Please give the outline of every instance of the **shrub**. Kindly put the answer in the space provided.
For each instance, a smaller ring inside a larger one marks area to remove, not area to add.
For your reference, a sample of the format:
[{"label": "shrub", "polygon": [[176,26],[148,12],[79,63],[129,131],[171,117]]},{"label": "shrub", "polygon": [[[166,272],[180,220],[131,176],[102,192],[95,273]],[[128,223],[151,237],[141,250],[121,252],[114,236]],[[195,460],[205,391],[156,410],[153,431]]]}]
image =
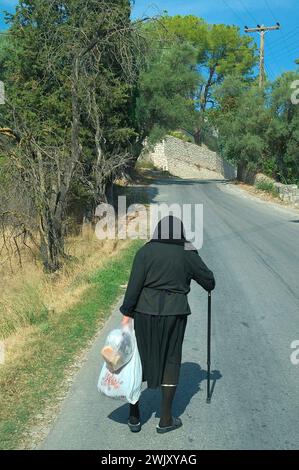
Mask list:
[{"label": "shrub", "polygon": [[256,189],[268,192],[272,194],[273,196],[277,196],[278,194],[277,188],[274,185],[274,183],[266,181],[260,181],[255,184]]}]

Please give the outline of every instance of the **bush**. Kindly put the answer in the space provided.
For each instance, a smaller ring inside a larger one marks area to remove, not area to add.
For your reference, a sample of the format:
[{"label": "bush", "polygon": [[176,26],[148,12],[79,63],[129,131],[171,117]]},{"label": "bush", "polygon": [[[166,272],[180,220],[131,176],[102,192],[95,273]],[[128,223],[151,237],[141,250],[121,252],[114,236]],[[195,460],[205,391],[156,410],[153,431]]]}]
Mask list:
[{"label": "bush", "polygon": [[193,143],[193,141],[192,137],[187,135],[180,131],[172,131],[167,134],[173,137],[177,138],[185,142],[192,143]]},{"label": "bush", "polygon": [[145,169],[154,170],[155,168],[155,167],[152,161],[146,160],[144,160],[138,161],[138,159],[135,165],[135,167],[138,171],[138,169]]},{"label": "bush", "polygon": [[277,188],[274,185],[274,183],[266,181],[260,181],[255,184],[256,189],[268,192],[272,194],[273,196],[277,196],[278,194]]}]

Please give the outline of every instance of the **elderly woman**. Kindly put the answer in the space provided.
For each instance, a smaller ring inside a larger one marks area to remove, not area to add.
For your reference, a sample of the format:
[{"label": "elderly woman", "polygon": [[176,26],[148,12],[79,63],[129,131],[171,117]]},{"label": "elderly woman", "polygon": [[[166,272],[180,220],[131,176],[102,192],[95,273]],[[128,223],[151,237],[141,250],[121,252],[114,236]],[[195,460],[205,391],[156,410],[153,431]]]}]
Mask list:
[{"label": "elderly woman", "polygon": [[[154,233],[153,239],[142,247],[137,253],[134,260],[129,281],[123,303],[119,310],[124,315],[123,324],[134,318],[134,327],[143,370],[143,379],[150,389],[161,387],[162,397],[162,406],[159,424],[156,429],[158,433],[168,432],[183,426],[180,418],[172,417],[172,405],[178,382],[182,355],[182,347],[188,315],[191,313],[187,297],[190,290],[190,283],[192,279],[202,286],[207,292],[213,290],[215,286],[214,276],[204,263],[196,250],[189,246],[185,238],[183,225],[180,220],[171,215],[160,220]],[[137,432],[141,430],[139,402],[134,405],[130,405],[130,412],[128,424],[132,432]]]}]

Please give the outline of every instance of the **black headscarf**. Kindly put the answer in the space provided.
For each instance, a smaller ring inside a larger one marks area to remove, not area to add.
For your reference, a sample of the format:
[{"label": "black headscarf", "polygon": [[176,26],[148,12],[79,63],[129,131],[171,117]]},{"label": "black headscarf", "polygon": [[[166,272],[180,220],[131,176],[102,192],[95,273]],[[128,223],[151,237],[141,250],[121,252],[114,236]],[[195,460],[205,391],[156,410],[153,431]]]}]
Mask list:
[{"label": "black headscarf", "polygon": [[151,242],[161,242],[175,244],[184,246],[187,241],[185,237],[185,232],[183,224],[181,220],[176,217],[170,215],[162,218],[158,223],[153,234],[153,239],[152,237]]}]

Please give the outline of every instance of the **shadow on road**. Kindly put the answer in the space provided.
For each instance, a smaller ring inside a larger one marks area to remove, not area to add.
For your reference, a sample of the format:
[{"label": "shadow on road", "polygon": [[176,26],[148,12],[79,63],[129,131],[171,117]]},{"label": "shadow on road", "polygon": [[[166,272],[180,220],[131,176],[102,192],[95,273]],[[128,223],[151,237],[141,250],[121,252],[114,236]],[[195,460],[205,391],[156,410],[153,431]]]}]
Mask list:
[{"label": "shadow on road", "polygon": [[[201,387],[202,382],[206,382],[207,378],[207,371],[202,369],[197,363],[186,362],[181,365],[180,382],[174,400],[173,411],[175,416],[181,416],[185,411],[194,395],[201,391],[205,395],[206,390]],[[154,412],[156,417],[160,417],[160,404],[161,402],[160,389],[147,389],[143,391],[140,400],[141,421],[143,425],[145,423],[151,418]],[[128,403],[123,405],[113,411],[107,418],[119,423],[127,423],[129,407]],[[213,396],[216,383],[222,376],[218,370],[211,371],[211,392]],[[203,405],[205,402],[202,397],[201,401]]]},{"label": "shadow on road", "polygon": [[197,184],[203,185],[208,184],[219,183],[226,184],[231,183],[231,180],[211,179],[202,180],[198,179],[179,179],[174,177],[172,178],[166,179],[160,178],[156,180],[152,181],[155,186],[164,185],[162,186],[169,185],[199,185]]}]

